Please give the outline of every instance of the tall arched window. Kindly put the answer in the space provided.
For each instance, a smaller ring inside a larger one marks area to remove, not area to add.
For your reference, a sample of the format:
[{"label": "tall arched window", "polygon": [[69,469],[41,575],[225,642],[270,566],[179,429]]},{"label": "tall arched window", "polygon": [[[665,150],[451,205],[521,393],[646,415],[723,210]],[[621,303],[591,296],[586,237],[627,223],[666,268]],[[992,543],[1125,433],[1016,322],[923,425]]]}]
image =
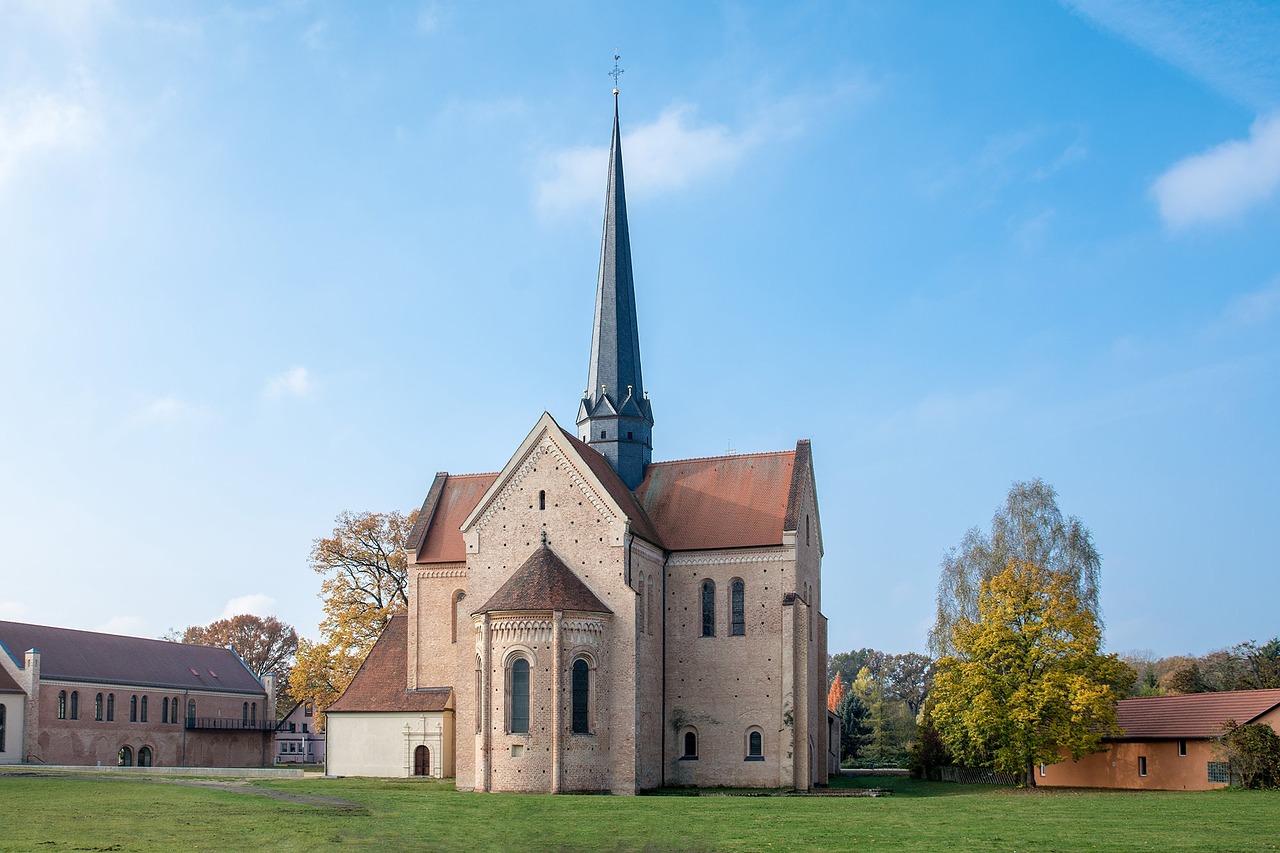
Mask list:
[{"label": "tall arched window", "polygon": [[458,610],[461,603],[465,597],[465,592],[461,590],[456,590],[450,598],[450,603],[451,611],[450,615],[451,627],[451,643],[457,643],[458,625]]},{"label": "tall arched window", "polygon": [[545,510],[546,500],[545,490],[540,490],[538,498],[538,508],[541,512]]},{"label": "tall arched window", "polygon": [[170,722],[176,725],[180,724],[180,707],[179,698],[175,696],[172,700],[170,707]]},{"label": "tall arched window", "polygon": [[244,702],[242,706],[242,726],[247,727],[249,723],[249,702]]},{"label": "tall arched window", "polygon": [[59,692],[57,702],[57,718],[64,721],[67,717],[67,694],[65,690]]},{"label": "tall arched window", "polygon": [[140,709],[140,721],[144,723],[148,722],[148,699],[145,695],[141,698]]},{"label": "tall arched window", "polygon": [[516,658],[512,663],[509,670],[510,688],[509,717],[510,715],[509,729],[511,733],[528,733],[530,718],[530,664],[526,658]]},{"label": "tall arched window", "polygon": [[106,714],[106,720],[109,721],[114,722],[115,716],[115,698],[113,693],[107,695]]},{"label": "tall arched window", "polygon": [[252,702],[250,706],[250,724],[256,727],[257,721],[257,711],[256,702]]},{"label": "tall arched window", "polygon": [[78,720],[78,691],[73,691],[70,696],[70,720]]},{"label": "tall arched window", "polygon": [[637,627],[639,633],[644,633],[646,629],[647,606],[648,604],[645,577],[643,573],[639,573],[637,589],[639,593],[638,624]]},{"label": "tall arched window", "polygon": [[130,722],[138,722],[138,697],[134,694],[130,700]]},{"label": "tall arched window", "polygon": [[189,727],[194,727],[196,716],[196,703],[195,699],[189,699],[187,706],[187,723]]},{"label": "tall arched window", "polygon": [[654,633],[654,624],[655,620],[654,615],[655,599],[654,595],[655,589],[654,580],[651,574],[647,581],[647,597],[649,610],[646,616],[646,621],[650,635]]},{"label": "tall arched window", "polygon": [[713,581],[707,580],[702,583],[701,590],[702,629],[701,635],[705,637],[711,637],[715,635],[715,587]]},{"label": "tall arched window", "polygon": [[762,732],[757,729],[753,729],[748,733],[747,742],[747,749],[746,760],[763,760],[763,739]]},{"label": "tall arched window", "polygon": [[745,583],[740,579],[734,579],[731,584],[731,604],[730,608],[731,620],[731,636],[745,636]]},{"label": "tall arched window", "polygon": [[574,661],[572,669],[572,732],[579,734],[589,733],[590,683],[590,668],[588,662],[584,659],[580,658]]},{"label": "tall arched window", "polygon": [[696,730],[692,729],[687,729],[683,735],[683,751],[681,758],[686,760],[698,758],[698,740]]},{"label": "tall arched window", "polygon": [[102,693],[98,693],[95,698],[94,717],[95,721],[103,721],[104,717],[104,696]]},{"label": "tall arched window", "polygon": [[162,699],[162,723],[167,724],[169,721],[169,700],[167,696]]}]

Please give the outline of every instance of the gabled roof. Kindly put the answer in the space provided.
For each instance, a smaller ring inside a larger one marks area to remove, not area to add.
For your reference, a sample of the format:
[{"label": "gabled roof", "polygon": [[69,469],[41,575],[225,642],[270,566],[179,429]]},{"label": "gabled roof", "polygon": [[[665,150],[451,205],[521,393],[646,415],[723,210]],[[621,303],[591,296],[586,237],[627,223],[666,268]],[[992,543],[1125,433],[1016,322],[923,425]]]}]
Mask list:
[{"label": "gabled roof", "polygon": [[436,687],[413,690],[406,690],[407,658],[407,618],[394,614],[347,688],[339,698],[323,710],[326,714],[338,712],[409,712],[440,711],[449,708],[452,690],[448,687]]},{"label": "gabled roof", "polygon": [[662,548],[664,543],[658,531],[635,494],[629,489],[609,462],[601,453],[580,440],[572,434],[562,429],[562,434],[578,452],[612,499],[627,516],[631,523],[631,533]]},{"label": "gabled roof", "polygon": [[452,475],[442,472],[437,475],[409,534],[406,549],[415,556],[418,563],[463,562],[466,558],[465,544],[460,533],[461,525],[499,475],[495,473]]},{"label": "gabled roof", "polygon": [[1242,724],[1251,722],[1270,711],[1280,707],[1280,689],[1159,696],[1121,700],[1117,706],[1118,723],[1124,731],[1123,740],[1205,738],[1216,736],[1227,719]]},{"label": "gabled roof", "polygon": [[544,542],[512,575],[486,603],[472,614],[506,611],[579,611],[605,613],[612,612]]},{"label": "gabled roof", "polygon": [[170,690],[194,689],[265,695],[265,689],[234,652],[229,649],[21,623],[0,621],[0,646],[19,667],[25,667],[25,652],[33,648],[41,653],[41,680],[62,680],[121,684]]},{"label": "gabled roof", "polygon": [[635,494],[669,550],[690,550],[780,545],[785,530],[795,530],[793,502],[800,500],[801,490],[796,484],[798,455],[804,447],[803,463],[807,462],[807,440],[794,451],[733,455],[649,464],[644,480]]},{"label": "gabled roof", "polygon": [[23,689],[8,673],[3,667],[0,667],[0,692],[11,693],[26,693]]}]

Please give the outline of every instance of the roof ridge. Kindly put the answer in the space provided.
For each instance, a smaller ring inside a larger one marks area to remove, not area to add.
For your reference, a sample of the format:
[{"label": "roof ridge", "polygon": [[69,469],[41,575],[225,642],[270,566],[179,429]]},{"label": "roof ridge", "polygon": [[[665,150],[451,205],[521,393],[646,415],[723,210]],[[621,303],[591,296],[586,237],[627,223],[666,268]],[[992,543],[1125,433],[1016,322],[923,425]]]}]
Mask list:
[{"label": "roof ridge", "polygon": [[203,643],[185,643],[175,640],[168,640],[161,638],[141,637],[134,635],[97,631],[36,623],[26,623],[9,620],[0,620],[0,626],[7,624],[55,631],[68,632],[106,637],[113,637],[131,641],[165,644],[195,648],[215,649],[221,651],[233,651],[225,646],[210,645]]},{"label": "roof ridge", "polygon": [[796,453],[794,449],[788,450],[724,454],[712,456],[689,457],[650,463],[650,467],[684,462],[717,460],[722,459],[734,459],[746,457],[778,456]]}]

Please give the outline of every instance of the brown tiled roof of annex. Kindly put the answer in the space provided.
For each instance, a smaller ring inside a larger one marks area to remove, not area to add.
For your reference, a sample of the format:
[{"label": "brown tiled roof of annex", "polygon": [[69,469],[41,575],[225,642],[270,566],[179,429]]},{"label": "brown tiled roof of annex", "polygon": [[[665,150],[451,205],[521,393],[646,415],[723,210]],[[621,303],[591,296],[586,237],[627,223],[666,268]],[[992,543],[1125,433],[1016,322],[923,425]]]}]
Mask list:
[{"label": "brown tiled roof of annex", "polygon": [[636,495],[671,551],[761,546],[781,544],[792,493],[797,451],[733,455],[650,464]]},{"label": "brown tiled roof of annex", "polygon": [[26,693],[23,689],[8,673],[4,668],[0,667],[0,692]]},{"label": "brown tiled roof of annex", "polygon": [[462,524],[497,478],[497,473],[454,475],[442,473],[437,475],[410,534],[407,548],[417,554],[416,563],[462,562],[466,560],[465,545],[460,530]]},{"label": "brown tiled roof of annex", "polygon": [[544,543],[525,561],[486,603],[472,614],[506,611],[579,611],[605,613],[612,612],[554,552]]},{"label": "brown tiled roof of annex", "polygon": [[1225,721],[1233,719],[1240,724],[1247,723],[1280,706],[1280,689],[1271,689],[1162,696],[1120,700],[1117,709],[1118,723],[1124,731],[1123,740],[1208,738],[1217,734]]},{"label": "brown tiled roof of annex", "polygon": [[348,711],[357,712],[440,711],[450,707],[451,687],[425,688],[411,691],[406,689],[407,659],[407,618],[394,614],[344,693],[324,710],[325,714]]},{"label": "brown tiled roof of annex", "polygon": [[631,521],[631,533],[660,547],[665,546],[658,530],[642,504],[622,480],[607,459],[596,450],[580,440],[574,435],[562,429],[564,435],[581,455],[597,478]]},{"label": "brown tiled roof of annex", "polygon": [[265,689],[234,652],[228,649],[30,624],[0,621],[0,645],[19,666],[25,666],[25,651],[33,648],[41,653],[40,669],[42,679],[114,683],[145,687],[206,690],[265,695]]}]

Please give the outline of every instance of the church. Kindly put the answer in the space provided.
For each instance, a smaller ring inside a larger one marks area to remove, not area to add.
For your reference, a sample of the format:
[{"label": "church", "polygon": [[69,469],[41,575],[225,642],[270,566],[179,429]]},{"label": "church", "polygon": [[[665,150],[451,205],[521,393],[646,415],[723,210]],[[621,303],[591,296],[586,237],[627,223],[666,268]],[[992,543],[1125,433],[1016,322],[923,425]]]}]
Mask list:
[{"label": "church", "polygon": [[327,708],[327,772],[332,775],[453,777],[459,790],[502,792],[607,792],[627,794],[668,786],[719,786],[804,790],[827,783],[832,725],[826,707],[827,621],[820,611],[822,539],[810,443],[805,439],[785,451],[652,462],[654,409],[644,391],[616,92],[588,384],[571,431],[544,412],[498,474],[436,474],[408,539],[409,608],[391,621],[344,694]]}]

